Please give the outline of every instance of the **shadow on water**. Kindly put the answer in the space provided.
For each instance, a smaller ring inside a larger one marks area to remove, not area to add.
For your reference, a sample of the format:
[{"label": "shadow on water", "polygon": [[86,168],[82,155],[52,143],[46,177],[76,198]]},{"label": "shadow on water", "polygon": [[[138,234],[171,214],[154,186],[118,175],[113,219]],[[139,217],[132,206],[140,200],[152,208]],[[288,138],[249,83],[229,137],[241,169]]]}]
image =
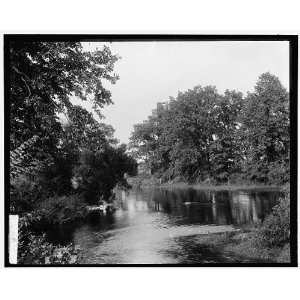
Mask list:
[{"label": "shadow on water", "polygon": [[90,213],[84,221],[76,221],[71,223],[58,225],[54,225],[47,229],[46,230],[47,239],[51,242],[56,244],[65,245],[69,244],[69,243],[73,242],[73,236],[75,231],[85,225],[88,225],[91,231],[93,232],[109,230],[114,224],[115,220],[113,214],[108,214],[104,216],[99,216],[99,213]]}]

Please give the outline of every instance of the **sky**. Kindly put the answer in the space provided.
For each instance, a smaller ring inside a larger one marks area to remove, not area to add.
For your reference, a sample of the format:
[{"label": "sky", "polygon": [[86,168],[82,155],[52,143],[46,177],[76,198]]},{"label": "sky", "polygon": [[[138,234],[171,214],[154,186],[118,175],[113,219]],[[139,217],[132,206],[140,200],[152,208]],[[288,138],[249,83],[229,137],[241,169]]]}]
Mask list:
[{"label": "sky", "polygon": [[[106,107],[101,111],[105,117],[104,122],[111,125],[115,128],[115,137],[123,143],[128,143],[134,124],[142,122],[151,114],[152,109],[156,108],[156,103],[167,101],[170,96],[176,97],[179,91],[184,91],[192,88],[197,85],[205,86],[210,85],[216,86],[217,90],[222,93],[227,89],[234,89],[246,93],[252,91],[260,75],[265,72],[269,72],[279,77],[283,85],[288,89],[289,81],[289,43],[284,41],[264,42],[209,42],[194,41],[190,42],[115,42],[108,44],[114,54],[120,55],[121,59],[116,63],[114,72],[119,74],[120,78],[115,85],[105,85],[111,91],[114,104]],[[87,43],[84,47],[92,49],[97,47],[101,48],[103,44],[96,42]],[[85,104],[86,109],[90,109],[89,105]]]}]

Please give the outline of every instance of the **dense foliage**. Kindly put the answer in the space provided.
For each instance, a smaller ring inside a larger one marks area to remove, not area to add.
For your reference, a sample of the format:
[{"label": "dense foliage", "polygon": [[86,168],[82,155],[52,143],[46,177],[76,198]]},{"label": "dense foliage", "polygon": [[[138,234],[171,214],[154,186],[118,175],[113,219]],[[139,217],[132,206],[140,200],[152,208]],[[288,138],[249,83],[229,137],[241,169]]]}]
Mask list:
[{"label": "dense foliage", "polygon": [[64,246],[60,245],[55,245],[47,241],[45,234],[38,234],[33,232],[32,229],[35,225],[40,223],[43,218],[39,212],[35,211],[34,212],[25,214],[20,218],[19,223],[18,232],[19,230],[18,253],[18,263],[23,264],[75,264],[79,263],[81,255],[80,254],[80,248],[70,244]]},{"label": "dense foliage", "polygon": [[43,146],[51,148],[55,146],[58,137],[55,133],[59,131],[60,125],[57,119],[57,112],[70,114],[73,107],[69,97],[74,95],[85,101],[92,102],[95,110],[99,113],[103,105],[112,103],[110,92],[103,87],[103,80],[107,80],[113,83],[119,78],[113,72],[113,67],[118,57],[112,54],[108,47],[92,52],[84,50],[80,42],[42,42],[17,40],[9,43],[10,55],[10,106],[11,116],[10,120],[11,132],[10,138],[11,148],[15,148],[35,134],[42,138]]},{"label": "dense foliage", "polygon": [[219,94],[214,86],[203,87],[199,86],[185,92],[179,92],[178,96],[165,103],[159,103],[148,120],[136,125],[131,137],[131,148],[136,158],[145,161],[152,173],[165,181],[172,180],[180,180],[192,182],[201,182],[205,181],[219,183],[237,180],[245,180],[266,183],[276,183],[281,184],[289,181],[289,95],[277,77],[265,72],[260,76],[253,92],[244,97],[240,92],[227,90],[224,94]]},{"label": "dense foliage", "polygon": [[282,246],[290,242],[290,196],[289,192],[285,192],[284,196],[280,198],[279,202],[273,209],[270,215],[267,216],[257,234],[256,241],[263,246],[271,247],[278,246]]},{"label": "dense foliage", "polygon": [[[105,46],[100,50],[86,51],[81,43],[75,42],[54,42],[26,41],[17,39],[9,42],[10,68],[10,131],[11,199],[12,209],[19,213],[37,209],[40,203],[50,197],[62,196],[76,193],[80,190],[93,189],[92,193],[98,197],[102,194],[108,196],[112,189],[119,181],[123,181],[124,174],[133,170],[135,166],[135,161],[128,157],[124,146],[117,146],[117,141],[113,136],[114,131],[112,127],[98,121],[93,114],[81,106],[73,105],[71,99],[73,97],[92,103],[95,115],[101,119],[101,108],[105,105],[112,103],[111,94],[104,86],[104,81],[114,84],[119,77],[112,72],[118,56],[112,54],[109,48]],[[97,162],[91,174],[89,169],[90,165],[85,159],[87,153],[91,156],[97,157]],[[74,176],[82,179],[82,187],[75,189],[72,185],[72,180]],[[113,179],[110,185],[104,182],[105,178]]]},{"label": "dense foliage", "polygon": [[132,175],[136,175],[136,164],[135,160],[126,154],[126,145],[122,145],[118,147],[108,146],[101,150],[95,152],[88,150],[82,151],[79,162],[74,169],[74,176],[72,179],[76,186],[78,186],[78,192],[81,192],[87,203],[94,204],[98,202],[100,197],[101,198],[106,201],[111,199],[113,189],[117,184],[126,185],[126,179],[124,179],[124,174]]},{"label": "dense foliage", "polygon": [[45,235],[36,235],[31,232],[26,232],[20,236],[19,240],[18,251],[18,263],[21,264],[59,264],[57,265],[66,264],[75,264],[79,263],[80,259],[80,249],[71,244],[65,246],[57,245],[52,244],[47,241]]},{"label": "dense foliage", "polygon": [[[110,198],[112,189],[118,184],[126,184],[125,173],[135,174],[136,161],[128,156],[125,145],[118,145],[118,141],[113,137],[114,131],[112,127],[101,122],[101,109],[112,102],[110,91],[104,87],[105,83],[115,84],[119,76],[112,72],[118,56],[112,54],[108,46],[93,51],[85,50],[83,44],[78,42],[47,42],[17,39],[9,41],[9,68],[10,144],[10,210],[23,216],[34,215],[34,219],[30,223],[40,225],[44,222],[54,224],[73,221],[85,215],[85,208],[88,203],[96,203],[101,197],[106,200]],[[75,263],[78,257],[78,251],[71,246],[61,247],[48,243],[44,236],[37,235],[26,227],[22,227],[20,236],[19,259],[20,263]],[[88,111],[82,106],[71,103],[73,97],[92,104],[93,112]]]}]

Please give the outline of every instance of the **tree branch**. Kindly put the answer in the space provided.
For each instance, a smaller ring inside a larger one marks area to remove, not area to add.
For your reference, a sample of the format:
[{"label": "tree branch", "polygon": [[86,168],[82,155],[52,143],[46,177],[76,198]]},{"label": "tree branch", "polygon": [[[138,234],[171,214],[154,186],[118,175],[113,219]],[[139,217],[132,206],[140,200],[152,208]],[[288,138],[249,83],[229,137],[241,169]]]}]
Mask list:
[{"label": "tree branch", "polygon": [[30,80],[28,76],[22,72],[18,70],[15,66],[12,66],[12,68],[16,73],[20,75],[21,79],[24,83],[26,87],[28,92],[28,97],[27,95],[28,99],[31,95],[31,92],[29,87],[25,79],[24,80],[24,76],[27,80]]}]

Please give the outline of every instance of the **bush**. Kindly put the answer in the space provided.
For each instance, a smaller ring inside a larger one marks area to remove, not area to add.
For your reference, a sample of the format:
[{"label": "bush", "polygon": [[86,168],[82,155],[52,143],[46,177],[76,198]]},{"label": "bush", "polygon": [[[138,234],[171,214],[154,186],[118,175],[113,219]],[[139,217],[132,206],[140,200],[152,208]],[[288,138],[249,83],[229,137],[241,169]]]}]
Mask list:
[{"label": "bush", "polygon": [[44,226],[64,223],[73,221],[84,217],[86,213],[85,204],[79,196],[72,196],[52,197],[40,202],[36,203],[35,208],[31,213],[22,214],[19,224],[19,236],[18,259],[18,264],[77,264],[80,258],[80,249],[75,247],[71,244],[67,245],[67,246],[55,245],[47,241],[45,234],[37,234],[36,231],[40,232]]},{"label": "bush", "polygon": [[269,182],[275,184],[280,185],[285,184],[289,182],[290,178],[289,161],[277,161],[269,164],[269,169],[268,178]]},{"label": "bush", "polygon": [[79,162],[73,171],[72,181],[76,183],[77,191],[81,193],[87,203],[91,205],[96,204],[99,200],[100,197],[108,201],[112,194],[113,188],[118,184],[125,183],[124,175],[126,174],[132,176],[136,176],[136,161],[127,154],[125,145],[118,146],[120,147],[105,146],[101,149],[95,152],[90,150],[85,149],[81,154]]},{"label": "bush", "polygon": [[279,203],[273,208],[272,212],[264,221],[261,227],[258,232],[257,242],[264,246],[272,247],[275,246],[281,246],[289,242],[290,236],[290,200],[289,193],[286,193],[285,197],[280,198]]},{"label": "bush", "polygon": [[41,188],[38,184],[26,176],[23,175],[16,178],[11,181],[10,202],[11,210],[15,213],[19,214],[30,211],[32,210],[36,202],[41,199],[42,195]]},{"label": "bush", "polygon": [[21,264],[77,264],[80,259],[80,249],[70,244],[66,246],[55,245],[46,241],[45,235],[35,235],[30,232],[29,233],[20,235],[18,251],[18,263]]},{"label": "bush", "polygon": [[36,206],[36,210],[40,216],[42,220],[48,224],[61,224],[73,221],[84,218],[86,214],[85,203],[79,195],[71,195],[69,196],[59,196],[51,197],[41,202]]},{"label": "bush", "polygon": [[71,244],[65,246],[57,245],[50,243],[46,240],[46,235],[37,235],[30,231],[31,226],[35,223],[40,222],[41,216],[36,213],[29,213],[20,218],[19,227],[18,254],[18,264],[78,264],[81,257],[80,254],[80,248],[75,246]]}]

